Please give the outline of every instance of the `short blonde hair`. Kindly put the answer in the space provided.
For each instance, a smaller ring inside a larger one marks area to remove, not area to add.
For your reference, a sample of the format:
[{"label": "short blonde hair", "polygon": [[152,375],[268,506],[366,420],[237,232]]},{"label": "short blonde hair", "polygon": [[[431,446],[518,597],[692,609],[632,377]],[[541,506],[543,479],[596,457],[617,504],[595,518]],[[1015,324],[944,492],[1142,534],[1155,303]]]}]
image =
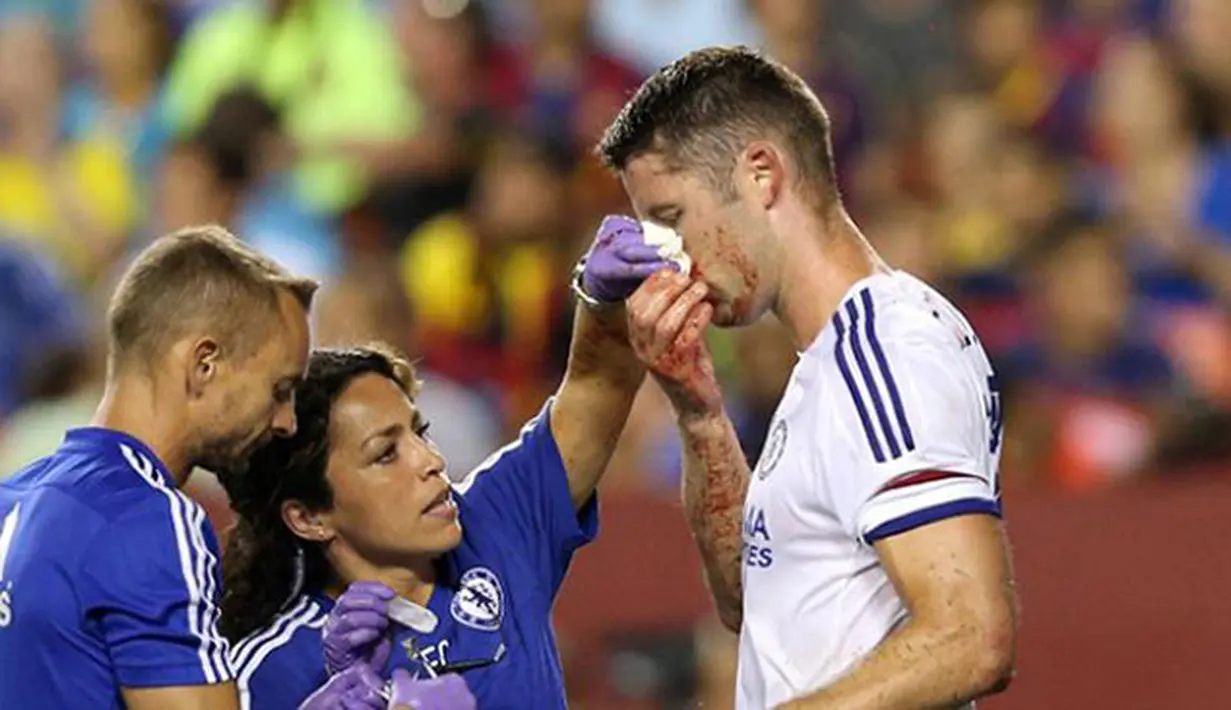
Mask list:
[{"label": "short blonde hair", "polygon": [[254,351],[269,326],[269,317],[278,312],[278,293],[287,292],[307,310],[319,285],[312,279],[294,276],[274,261],[263,256],[221,226],[209,225],[185,228],[158,239],[138,256],[122,277],[111,300],[107,314],[110,367],[127,362],[150,363],[178,339],[195,330],[207,330],[216,336],[229,354],[241,357]]}]

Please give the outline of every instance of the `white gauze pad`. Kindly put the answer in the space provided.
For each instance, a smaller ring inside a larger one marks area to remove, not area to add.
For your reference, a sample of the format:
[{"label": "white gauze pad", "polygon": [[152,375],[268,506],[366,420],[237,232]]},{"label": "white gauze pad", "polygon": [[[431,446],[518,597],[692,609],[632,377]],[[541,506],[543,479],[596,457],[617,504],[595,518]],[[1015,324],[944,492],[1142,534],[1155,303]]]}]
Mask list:
[{"label": "white gauze pad", "polygon": [[438,624],[438,619],[435,613],[428,609],[400,597],[396,597],[387,603],[386,614],[392,620],[418,633],[425,634],[433,633]]},{"label": "white gauze pad", "polygon": [[676,231],[653,222],[643,221],[641,225],[643,230],[643,239],[646,244],[657,247],[658,253],[662,258],[675,262],[680,268],[680,272],[685,275],[689,275],[691,271],[692,261],[683,248],[682,238]]}]

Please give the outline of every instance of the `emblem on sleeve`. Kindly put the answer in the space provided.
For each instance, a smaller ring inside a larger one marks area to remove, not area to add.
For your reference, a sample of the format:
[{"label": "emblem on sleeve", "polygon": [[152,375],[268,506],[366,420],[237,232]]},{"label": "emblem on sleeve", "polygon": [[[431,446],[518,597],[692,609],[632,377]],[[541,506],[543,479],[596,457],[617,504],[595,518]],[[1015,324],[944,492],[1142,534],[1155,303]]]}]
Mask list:
[{"label": "emblem on sleeve", "polygon": [[772,427],[755,469],[756,475],[763,480],[768,477],[780,460],[784,452],[788,433],[788,428],[785,420],[778,420]]},{"label": "emblem on sleeve", "polygon": [[461,577],[458,590],[451,602],[450,609],[452,616],[460,623],[482,631],[495,631],[500,627],[503,615],[503,589],[498,577],[490,570],[484,567],[476,567],[468,570]]}]

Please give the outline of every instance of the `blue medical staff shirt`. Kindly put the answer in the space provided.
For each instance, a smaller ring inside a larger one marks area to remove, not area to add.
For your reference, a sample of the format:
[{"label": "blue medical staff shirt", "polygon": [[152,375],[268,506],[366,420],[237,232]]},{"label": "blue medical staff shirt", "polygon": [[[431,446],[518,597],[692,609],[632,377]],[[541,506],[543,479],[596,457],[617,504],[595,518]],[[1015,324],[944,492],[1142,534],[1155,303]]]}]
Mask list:
[{"label": "blue medical staff shirt", "polygon": [[137,439],[105,428],[71,429],[59,449],[0,484],[0,708],[122,709],[121,687],[142,688],[222,683],[232,679],[226,643],[217,628],[220,581],[218,543],[203,508],[182,493],[152,451]]},{"label": "blue medical staff shirt", "polygon": [[[403,629],[395,636],[393,653],[384,674],[387,679],[398,666],[425,675],[425,667],[471,662],[487,665],[462,673],[484,710],[567,708],[562,673],[551,622],[551,608],[575,550],[593,539],[597,531],[597,503],[593,497],[579,512],[574,509],[561,456],[550,429],[549,406],[524,427],[518,440],[496,452],[454,490],[464,537],[459,547],[441,558],[437,583],[428,604],[440,621],[434,633],[419,636]],[[305,595],[269,625],[236,645],[231,658],[239,676],[241,706],[253,710],[292,710],[326,680],[321,632],[333,601],[321,595]]]}]

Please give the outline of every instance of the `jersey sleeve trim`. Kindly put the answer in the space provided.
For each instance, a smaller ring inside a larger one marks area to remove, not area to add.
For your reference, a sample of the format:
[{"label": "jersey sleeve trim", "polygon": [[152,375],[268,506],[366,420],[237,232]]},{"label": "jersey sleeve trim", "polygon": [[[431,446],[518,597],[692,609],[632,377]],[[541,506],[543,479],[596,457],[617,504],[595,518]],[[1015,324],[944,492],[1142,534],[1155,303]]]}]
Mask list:
[{"label": "jersey sleeve trim", "polygon": [[206,523],[204,509],[178,491],[168,487],[159,475],[154,464],[147,457],[122,443],[121,450],[126,460],[136,473],[167,499],[172,523],[175,534],[178,559],[188,598],[187,617],[189,632],[199,640],[198,651],[201,674],[196,681],[204,680],[205,684],[221,683],[234,679],[234,673],[228,659],[228,643],[218,630],[219,617],[217,579],[218,561],[205,540],[203,529]]},{"label": "jersey sleeve trim", "polygon": [[881,524],[864,534],[864,540],[869,544],[888,537],[899,534],[948,518],[972,514],[985,514],[1000,518],[1001,514],[999,505],[993,500],[982,498],[964,498],[917,510]]},{"label": "jersey sleeve trim", "polygon": [[[908,420],[897,383],[876,331],[874,303],[869,290],[865,288],[855,297],[850,298],[833,316],[833,324],[836,332],[835,351],[837,364],[854,405],[873,456],[878,463],[896,459],[915,449],[914,435]],[[856,368],[850,366],[853,358]]]},{"label": "jersey sleeve trim", "polygon": [[884,485],[877,494],[894,490],[933,482],[946,479],[957,478],[970,478],[981,481],[982,479],[972,474],[952,471],[924,470],[904,475],[897,478]]},{"label": "jersey sleeve trim", "polygon": [[317,602],[304,595],[295,606],[275,619],[269,626],[249,636],[237,643],[231,655],[231,660],[238,674],[237,687],[239,693],[241,710],[252,710],[255,706],[252,697],[252,680],[264,661],[274,652],[287,645],[298,631],[304,628],[321,629],[326,623],[327,615]]}]

